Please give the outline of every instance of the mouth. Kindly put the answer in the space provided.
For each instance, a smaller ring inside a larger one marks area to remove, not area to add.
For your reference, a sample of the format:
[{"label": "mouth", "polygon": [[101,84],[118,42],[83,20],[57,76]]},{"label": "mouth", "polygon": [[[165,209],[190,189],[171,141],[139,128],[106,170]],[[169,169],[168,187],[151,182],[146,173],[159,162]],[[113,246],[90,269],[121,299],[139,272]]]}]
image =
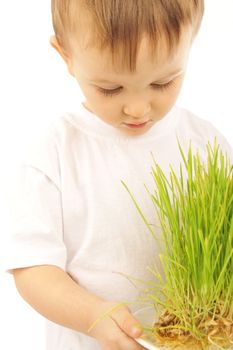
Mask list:
[{"label": "mouth", "polygon": [[123,123],[123,126],[124,124],[127,128],[136,129],[144,128],[150,121],[149,119],[148,121],[140,123]]}]

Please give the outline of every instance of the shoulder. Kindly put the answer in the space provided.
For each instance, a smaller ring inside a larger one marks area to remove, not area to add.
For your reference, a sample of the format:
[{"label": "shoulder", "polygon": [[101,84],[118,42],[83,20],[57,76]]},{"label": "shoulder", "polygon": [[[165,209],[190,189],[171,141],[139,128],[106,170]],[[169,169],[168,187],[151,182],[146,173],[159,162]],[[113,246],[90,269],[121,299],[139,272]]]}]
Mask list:
[{"label": "shoulder", "polygon": [[44,150],[47,152],[55,153],[59,154],[60,148],[65,146],[68,140],[71,145],[73,138],[80,138],[83,133],[81,122],[79,126],[78,120],[79,122],[78,114],[70,113],[65,113],[56,117],[48,126],[38,133],[30,146],[31,146],[27,155],[33,154],[35,156],[36,153]]},{"label": "shoulder", "polygon": [[233,159],[233,150],[227,139],[225,137],[212,123],[200,117],[188,110],[183,108],[177,107],[177,112],[179,115],[179,121],[177,125],[177,131],[178,137],[185,138],[186,140],[191,142],[198,147],[205,148],[208,142],[213,145],[216,139],[217,143],[224,152],[227,152],[231,159]]},{"label": "shoulder", "polygon": [[18,162],[19,167],[27,167],[33,168],[42,173],[52,180],[59,187],[60,170],[61,164],[61,159],[66,152],[65,148],[69,147],[70,144],[72,144],[72,139],[79,137],[77,135],[80,131],[73,125],[69,122],[68,114],[64,114],[57,117],[44,128],[34,135],[34,139],[28,141],[25,149]]},{"label": "shoulder", "polygon": [[190,135],[203,138],[205,139],[210,136],[213,135],[217,136],[217,135],[221,133],[215,128],[213,124],[203,118],[201,118],[195,114],[188,110],[184,108],[177,107],[177,113],[179,113],[179,128],[180,128],[187,133],[190,133]]}]

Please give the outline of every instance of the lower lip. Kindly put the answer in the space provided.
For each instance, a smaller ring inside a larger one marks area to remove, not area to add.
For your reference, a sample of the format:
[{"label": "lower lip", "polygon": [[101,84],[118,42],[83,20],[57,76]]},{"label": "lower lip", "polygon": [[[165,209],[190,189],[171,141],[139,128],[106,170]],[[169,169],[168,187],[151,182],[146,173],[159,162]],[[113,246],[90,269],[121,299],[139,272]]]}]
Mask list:
[{"label": "lower lip", "polygon": [[139,124],[129,124],[125,123],[123,124],[129,128],[134,129],[139,129],[144,127],[149,123],[147,122]]}]

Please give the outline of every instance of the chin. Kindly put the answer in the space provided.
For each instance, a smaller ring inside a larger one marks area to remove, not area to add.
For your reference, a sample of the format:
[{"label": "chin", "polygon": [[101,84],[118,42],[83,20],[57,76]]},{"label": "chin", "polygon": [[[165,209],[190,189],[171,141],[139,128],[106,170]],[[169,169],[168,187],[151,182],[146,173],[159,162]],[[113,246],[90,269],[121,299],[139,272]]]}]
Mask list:
[{"label": "chin", "polygon": [[121,128],[122,133],[123,133],[128,136],[140,136],[146,134],[147,131],[148,133],[149,128],[146,130],[124,130],[126,129],[122,130]]}]

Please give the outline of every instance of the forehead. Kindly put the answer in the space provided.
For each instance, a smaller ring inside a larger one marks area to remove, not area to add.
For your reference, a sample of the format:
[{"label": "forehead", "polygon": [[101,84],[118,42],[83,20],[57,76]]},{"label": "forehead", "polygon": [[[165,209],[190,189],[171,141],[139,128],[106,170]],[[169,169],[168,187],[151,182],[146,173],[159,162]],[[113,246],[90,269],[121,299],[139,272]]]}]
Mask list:
[{"label": "forehead", "polygon": [[163,75],[170,71],[177,70],[183,68],[186,64],[191,44],[191,32],[185,31],[181,37],[180,41],[172,53],[165,42],[161,41],[156,44],[156,50],[152,52],[150,40],[146,37],[143,37],[140,43],[137,55],[135,72],[131,72],[124,66],[124,52],[120,51],[113,63],[112,55],[109,49],[102,50],[92,47],[83,47],[72,45],[73,51],[73,63],[82,73],[85,78],[94,80],[110,82],[116,82],[121,79],[136,77],[139,79],[146,75],[150,76],[152,74],[164,76]]}]

